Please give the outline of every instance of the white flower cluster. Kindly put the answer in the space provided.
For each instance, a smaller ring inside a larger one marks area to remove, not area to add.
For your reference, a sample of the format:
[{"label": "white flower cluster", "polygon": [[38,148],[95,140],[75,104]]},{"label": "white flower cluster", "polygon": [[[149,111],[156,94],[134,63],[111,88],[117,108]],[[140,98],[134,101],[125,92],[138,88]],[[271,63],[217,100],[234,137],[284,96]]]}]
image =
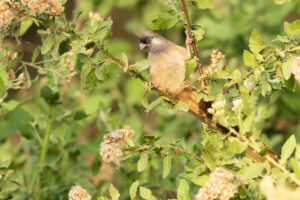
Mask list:
[{"label": "white flower cluster", "polygon": [[204,185],[199,191],[197,195],[195,196],[195,200],[216,200],[214,199],[223,200],[229,200],[237,191],[237,187],[232,183],[230,183],[234,180],[235,176],[229,171],[225,169],[220,167],[220,168],[215,169],[215,171],[210,174],[209,178],[209,182]]},{"label": "white flower cluster", "polygon": [[225,100],[221,100],[219,101],[218,101],[212,104],[212,107],[207,110],[208,112],[212,114],[216,117],[222,116],[225,112],[225,106],[226,102]]},{"label": "white flower cluster", "polygon": [[233,108],[232,108],[234,111],[237,110],[243,106],[243,103],[241,98],[236,98],[238,99],[234,99],[233,102]]},{"label": "white flower cluster", "polygon": [[295,78],[298,82],[300,85],[300,58],[299,56],[295,58],[292,63],[292,73],[293,73]]},{"label": "white flower cluster", "polygon": [[116,164],[118,167],[120,164],[120,158],[122,157],[123,153],[123,149],[126,147],[125,136],[132,138],[133,137],[135,133],[133,129],[129,126],[125,126],[123,129],[119,129],[111,133],[109,133],[104,136],[104,140],[101,144],[100,149],[100,154],[102,157],[104,162],[112,162]]},{"label": "white flower cluster", "polygon": [[226,57],[217,49],[214,49],[211,54],[210,57],[211,55],[211,62],[210,66],[205,69],[205,73],[207,74],[215,72],[217,69],[217,65],[220,60]]},{"label": "white flower cluster", "polygon": [[15,16],[10,8],[10,5],[14,3],[10,0],[1,0],[0,3],[0,30],[2,27],[6,27],[10,25],[11,23],[15,18]]},{"label": "white flower cluster", "polygon": [[91,200],[92,198],[90,194],[84,189],[79,185],[75,186],[73,186],[69,192],[68,197],[69,200]]},{"label": "white flower cluster", "polygon": [[61,2],[61,0],[21,0],[22,4],[28,6],[30,9],[39,14],[43,13],[47,13],[53,15],[58,15],[64,11],[64,8]]}]

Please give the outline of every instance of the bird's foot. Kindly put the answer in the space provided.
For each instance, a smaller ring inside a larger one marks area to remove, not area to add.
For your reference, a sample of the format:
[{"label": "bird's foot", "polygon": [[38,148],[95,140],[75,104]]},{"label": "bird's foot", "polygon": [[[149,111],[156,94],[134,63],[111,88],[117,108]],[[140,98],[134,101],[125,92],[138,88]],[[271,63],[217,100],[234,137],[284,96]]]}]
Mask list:
[{"label": "bird's foot", "polygon": [[188,34],[187,30],[185,30],[186,40],[185,42],[187,46],[188,45],[190,44],[194,41],[192,37],[191,39]]}]

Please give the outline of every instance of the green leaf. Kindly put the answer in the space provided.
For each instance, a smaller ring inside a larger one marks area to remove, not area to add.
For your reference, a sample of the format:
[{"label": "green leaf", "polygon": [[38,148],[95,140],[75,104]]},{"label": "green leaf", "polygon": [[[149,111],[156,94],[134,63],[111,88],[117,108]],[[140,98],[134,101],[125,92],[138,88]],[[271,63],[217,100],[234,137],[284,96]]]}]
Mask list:
[{"label": "green leaf", "polygon": [[210,170],[213,171],[216,167],[216,160],[214,156],[209,151],[205,150],[203,150],[202,155],[202,157],[205,162],[205,163]]},{"label": "green leaf", "polygon": [[31,124],[33,123],[34,119],[28,112],[23,109],[19,107],[17,107],[17,108],[10,112],[9,114],[9,118],[12,123],[18,129],[22,135],[24,137],[28,139],[32,138],[33,135],[32,126]]},{"label": "green leaf", "polygon": [[171,169],[172,159],[170,155],[167,155],[163,160],[163,179],[165,179],[168,175],[169,174]]},{"label": "green leaf", "polygon": [[130,137],[126,136],[125,137],[126,144],[130,147],[134,147],[135,146],[134,142]]},{"label": "green leaf", "polygon": [[244,177],[242,178],[249,179],[255,178],[261,175],[261,174],[265,167],[265,163],[253,163],[248,166],[244,167],[240,172],[240,174]]},{"label": "green leaf", "polygon": [[252,29],[254,30],[251,33],[251,34],[249,42],[249,47],[252,52],[257,56],[261,50],[265,47],[264,44],[264,43],[259,33],[256,29]]},{"label": "green leaf", "polygon": [[215,7],[212,1],[213,0],[192,0],[192,4],[193,4],[199,8],[200,9],[211,9]]},{"label": "green leaf", "polygon": [[196,41],[198,41],[202,40],[205,33],[205,30],[201,28],[199,28],[195,30],[191,30],[191,32]]},{"label": "green leaf", "polygon": [[131,200],[135,200],[136,198],[136,193],[139,186],[139,180],[138,180],[133,183],[132,184],[130,187],[129,191]]},{"label": "green leaf", "polygon": [[128,58],[126,54],[122,52],[121,55],[121,59],[126,66],[126,70],[125,73],[127,71],[128,67]]},{"label": "green leaf", "polygon": [[299,37],[300,33],[300,19],[299,19],[295,21],[290,24],[291,23],[285,22],[284,25],[284,29],[287,35],[291,36],[298,35]]},{"label": "green leaf", "polygon": [[31,60],[33,62],[35,62],[36,58],[37,59],[41,52],[41,46],[38,46],[34,49]]},{"label": "green leaf", "polygon": [[176,13],[168,13],[160,15],[158,17],[153,20],[150,26],[151,29],[156,30],[168,29],[172,27],[179,22],[179,15]]},{"label": "green leaf", "polygon": [[255,68],[258,64],[254,55],[250,52],[246,50],[244,50],[243,55],[243,60],[245,65],[251,67],[251,68]]},{"label": "green leaf", "polygon": [[113,200],[118,200],[120,196],[120,194],[116,188],[111,184],[110,183],[109,192],[112,199]]},{"label": "green leaf", "polygon": [[251,112],[251,102],[249,93],[249,89],[248,89],[244,86],[240,86],[240,89],[239,87],[241,94],[241,96],[243,104],[243,112],[247,115],[249,115]]},{"label": "green leaf", "polygon": [[151,64],[151,62],[149,60],[143,59],[139,61],[134,64],[134,66],[138,73],[139,71],[139,73],[149,68]]},{"label": "green leaf", "polygon": [[[1,160],[0,167],[0,169],[5,169],[9,168],[10,165],[12,160],[11,159],[7,159],[5,160]],[[0,179],[1,181],[1,177]]]},{"label": "green leaf", "polygon": [[148,200],[149,200],[153,199],[151,190],[147,188],[140,186],[140,196],[145,199]]},{"label": "green leaf", "polygon": [[292,70],[292,59],[287,60],[289,61],[283,63],[281,66],[281,67],[285,80],[288,80],[290,78]]},{"label": "green leaf", "polygon": [[6,86],[8,82],[8,76],[6,71],[5,68],[4,68],[2,63],[0,61],[0,99],[6,92]]},{"label": "green leaf", "polygon": [[297,179],[300,181],[300,161],[297,160],[297,158],[291,158],[291,164]]},{"label": "green leaf", "polygon": [[291,1],[292,0],[274,0],[275,3],[280,5]]},{"label": "green leaf", "polygon": [[242,127],[242,133],[245,133],[250,131],[252,126],[253,126],[253,124],[255,117],[255,111],[252,111],[250,115],[243,121],[242,125],[241,129]]},{"label": "green leaf", "polygon": [[183,179],[181,179],[179,183],[179,185],[177,191],[177,199],[180,200],[190,200],[189,190],[189,186],[185,180]]},{"label": "green leaf", "polygon": [[187,78],[194,72],[196,67],[197,67],[197,58],[195,57],[191,59],[185,61],[185,69],[186,67],[185,79],[189,79]]},{"label": "green leaf", "polygon": [[148,161],[149,157],[148,152],[142,152],[139,160],[137,164],[138,173],[139,172],[141,172],[146,169],[147,165],[148,165]]},{"label": "green leaf", "polygon": [[41,48],[41,53],[44,54],[48,53],[54,45],[54,37],[51,35],[47,37],[43,42],[43,44]]},{"label": "green leaf", "polygon": [[188,104],[182,101],[179,101],[176,105],[175,107],[177,111],[188,112],[189,110],[190,109]]},{"label": "green leaf", "polygon": [[41,97],[45,99],[45,100],[49,105],[53,105],[58,104],[59,98],[59,93],[55,91],[54,91],[49,87],[46,85],[45,85],[41,88],[40,95]]},{"label": "green leaf", "polygon": [[[98,79],[95,73],[95,70],[94,70],[90,68],[90,69],[86,76],[82,79],[83,89],[90,90],[96,87],[98,83]],[[84,76],[84,73],[81,74]]]},{"label": "green leaf", "polygon": [[33,23],[33,20],[31,19],[24,19],[26,20],[22,20],[20,25],[19,34],[21,36],[26,33],[29,28],[30,28]]},{"label": "green leaf", "polygon": [[97,200],[108,200],[108,199],[105,195],[101,195],[101,194],[97,196]]},{"label": "green leaf", "polygon": [[296,142],[295,135],[291,135],[293,136],[290,136],[288,140],[285,143],[282,148],[281,154],[280,159],[281,157],[280,162],[281,164],[285,164],[287,160],[292,154],[294,151],[296,147]]},{"label": "green leaf", "polygon": [[233,140],[228,147],[228,150],[233,153],[240,154],[244,152],[244,151],[247,147],[248,146],[247,143],[241,142],[234,138],[233,139]]}]

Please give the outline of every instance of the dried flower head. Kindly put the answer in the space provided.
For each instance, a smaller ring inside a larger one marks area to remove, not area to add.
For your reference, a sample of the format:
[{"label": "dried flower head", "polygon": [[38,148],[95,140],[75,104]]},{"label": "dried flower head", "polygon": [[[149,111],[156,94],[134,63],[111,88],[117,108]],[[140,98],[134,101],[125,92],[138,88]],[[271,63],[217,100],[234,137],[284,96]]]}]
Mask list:
[{"label": "dried flower head", "polygon": [[292,73],[293,73],[295,78],[298,82],[300,85],[300,58],[299,56],[295,58],[292,63]]},{"label": "dried flower head", "polygon": [[209,74],[215,72],[217,69],[217,65],[220,60],[226,57],[217,49],[214,49],[211,54],[210,57],[211,55],[211,62],[210,66],[204,69],[205,73],[205,74]]},{"label": "dried flower head", "polygon": [[96,20],[98,22],[102,22],[104,20],[99,13],[95,12],[91,12],[93,11],[89,12],[89,17],[92,19]]},{"label": "dried flower head", "polygon": [[29,8],[30,9],[39,14],[43,13],[47,13],[53,15],[58,15],[64,11],[64,8],[61,2],[61,0],[21,0],[21,1],[23,5],[27,5]]},{"label": "dried flower head", "polygon": [[79,185],[75,186],[73,186],[69,192],[68,197],[69,200],[90,200],[92,199],[90,194],[84,189]]},{"label": "dried flower head", "polygon": [[216,168],[215,171],[210,174],[209,178],[209,182],[201,188],[195,198],[197,200],[213,200],[217,199],[222,200],[229,200],[237,191],[237,187],[230,181],[233,181],[235,177],[231,172],[223,168]]},{"label": "dried flower head", "polygon": [[5,28],[11,24],[11,23],[16,17],[13,13],[13,12],[10,8],[10,4],[12,4],[13,3],[9,1],[11,0],[1,0],[0,3],[0,30],[3,26]]},{"label": "dried flower head", "polygon": [[123,150],[126,146],[125,140],[125,136],[131,138],[133,137],[135,133],[133,129],[129,126],[125,126],[123,129],[119,129],[111,133],[106,134],[102,143],[101,142],[100,150],[100,154],[102,157],[104,162],[112,162],[116,164],[118,167],[120,164],[120,158],[121,158],[123,154]]}]

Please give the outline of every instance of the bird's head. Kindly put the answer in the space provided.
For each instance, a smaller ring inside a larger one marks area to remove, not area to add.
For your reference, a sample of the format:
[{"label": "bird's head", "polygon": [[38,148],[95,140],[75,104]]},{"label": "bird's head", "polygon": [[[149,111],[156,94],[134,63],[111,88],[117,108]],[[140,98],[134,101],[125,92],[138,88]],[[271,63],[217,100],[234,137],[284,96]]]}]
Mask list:
[{"label": "bird's head", "polygon": [[149,53],[153,53],[158,52],[164,49],[166,45],[167,41],[167,40],[158,34],[151,31],[142,29],[137,32],[136,33],[140,41],[139,48],[140,46],[140,50],[144,49],[145,48],[147,49]]}]

